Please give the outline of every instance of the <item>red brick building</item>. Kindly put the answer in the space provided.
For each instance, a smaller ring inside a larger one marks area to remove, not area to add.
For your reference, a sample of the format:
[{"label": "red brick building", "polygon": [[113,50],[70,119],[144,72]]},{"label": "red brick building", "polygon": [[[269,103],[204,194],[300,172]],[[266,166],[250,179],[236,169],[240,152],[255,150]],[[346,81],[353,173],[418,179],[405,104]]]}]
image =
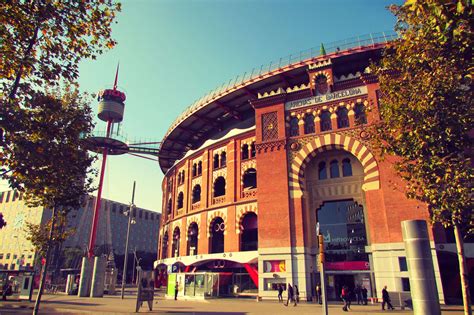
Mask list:
[{"label": "red brick building", "polygon": [[[344,47],[331,47],[325,55],[302,57],[286,65],[281,59],[279,65],[253,73],[208,96],[186,110],[172,125],[164,138],[160,151],[159,164],[166,176],[163,182],[163,212],[159,243],[157,269],[187,272],[215,271],[233,275],[229,284],[237,284],[236,292],[257,292],[262,298],[276,298],[276,285],[289,283],[298,285],[301,299],[312,296],[318,282],[316,222],[325,238],[329,298],[338,298],[342,284],[353,288],[358,285],[365,286],[371,296],[381,296],[381,288],[387,284],[389,290],[408,294],[409,286],[400,221],[411,219],[428,219],[427,208],[422,204],[406,199],[403,190],[404,185],[394,172],[390,160],[379,160],[368,140],[367,126],[378,119],[378,79],[368,71],[369,61],[379,59],[386,39],[373,38]],[[444,298],[437,256],[433,249],[433,256],[440,299]]]}]

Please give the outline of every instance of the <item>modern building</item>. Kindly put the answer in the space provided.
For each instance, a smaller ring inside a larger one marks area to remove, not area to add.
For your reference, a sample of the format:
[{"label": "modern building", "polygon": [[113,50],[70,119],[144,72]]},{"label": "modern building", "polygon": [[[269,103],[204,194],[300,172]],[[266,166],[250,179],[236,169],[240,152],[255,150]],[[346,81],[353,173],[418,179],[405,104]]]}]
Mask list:
[{"label": "modern building", "polygon": [[[33,266],[35,254],[30,242],[25,239],[26,236],[24,230],[26,222],[45,224],[51,217],[51,211],[42,207],[31,208],[26,206],[21,194],[15,191],[0,192],[0,211],[8,225],[0,230],[0,268],[9,269],[16,269]],[[96,243],[98,254],[112,254],[116,258],[124,255],[127,229],[128,217],[123,213],[128,210],[129,205],[102,198],[100,216],[98,227]],[[80,259],[87,250],[90,234],[95,197],[90,196],[85,199],[83,207],[71,210],[68,214],[67,228],[76,230],[74,234],[61,245],[61,251],[71,251],[76,257],[68,260],[66,268],[80,268]],[[155,255],[156,251],[158,234],[161,214],[141,208],[135,208],[132,214],[135,224],[132,224],[129,240],[129,253],[135,251],[143,255]]]},{"label": "modern building", "polygon": [[[385,284],[391,292],[407,293],[410,289],[400,221],[414,219],[430,219],[426,205],[406,198],[403,190],[404,184],[395,173],[390,160],[380,160],[369,141],[368,127],[379,119],[379,84],[376,76],[368,71],[369,62],[380,59],[382,50],[390,38],[383,34],[337,43],[317,54],[312,50],[255,69],[202,99],[191,106],[170,125],[160,148],[159,164],[165,175],[163,182],[163,213],[156,267],[159,272],[215,272],[233,276],[227,282],[238,286],[237,291],[256,292],[262,298],[277,298],[276,285],[289,283],[298,285],[301,298],[314,296],[315,285],[319,282],[317,228],[324,235],[326,255],[328,298],[337,299],[343,286],[365,285],[370,296],[379,297]],[[430,232],[436,280],[441,301],[460,297],[459,273],[455,269],[457,264],[449,233],[437,227]],[[467,244],[466,251],[472,276],[474,254],[472,244]],[[191,273],[185,282],[194,281]]]}]

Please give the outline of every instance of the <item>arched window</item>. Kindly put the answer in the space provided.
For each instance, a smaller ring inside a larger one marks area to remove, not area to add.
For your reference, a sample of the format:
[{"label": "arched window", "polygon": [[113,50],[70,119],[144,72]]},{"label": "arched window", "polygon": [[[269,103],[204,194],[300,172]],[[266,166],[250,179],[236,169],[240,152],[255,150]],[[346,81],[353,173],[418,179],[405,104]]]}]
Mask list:
[{"label": "arched window", "polygon": [[226,165],[226,153],[225,151],[221,153],[221,159],[220,164],[221,162],[220,166],[222,167],[225,167]]},{"label": "arched window", "polygon": [[356,125],[365,124],[367,124],[367,119],[365,111],[365,107],[363,104],[359,103],[358,102],[355,106],[354,110],[355,112],[355,121]]},{"label": "arched window", "polygon": [[192,193],[192,202],[193,204],[199,202],[201,199],[201,188],[199,184],[198,184],[194,186]]},{"label": "arched window", "polygon": [[213,168],[215,169],[219,168],[219,155],[217,152],[215,155],[214,153],[213,162]]},{"label": "arched window", "polygon": [[161,258],[164,259],[168,257],[168,232],[165,232],[164,237],[163,235],[162,243]]},{"label": "arched window", "polygon": [[252,168],[250,168],[246,170],[243,175],[243,189],[245,190],[257,188],[257,182],[256,169]]},{"label": "arched window", "polygon": [[214,183],[214,197],[224,196],[226,192],[226,182],[224,178],[225,177],[220,176],[218,177],[217,177]]},{"label": "arched window", "polygon": [[183,208],[183,201],[184,197],[183,192],[181,192],[178,194],[177,203],[177,209],[179,209]]},{"label": "arched window", "polygon": [[346,107],[339,107],[336,113],[337,115],[337,122],[338,128],[348,128],[349,126],[349,124],[348,111]]},{"label": "arched window", "polygon": [[254,212],[250,212],[246,214],[242,220],[242,231],[240,239],[240,251],[251,251],[258,250],[258,227],[257,216]]},{"label": "arched window", "polygon": [[349,158],[346,158],[342,160],[342,169],[343,177],[353,176],[352,175],[352,169],[351,162]]},{"label": "arched window", "polygon": [[249,145],[246,144],[242,145],[241,152],[241,159],[244,160],[248,159],[249,157],[249,153],[248,146]]},{"label": "arched window", "polygon": [[167,204],[167,214],[170,215],[172,211],[172,201],[170,197]]},{"label": "arched window", "polygon": [[197,167],[196,163],[193,163],[192,170],[192,175],[193,177],[197,176]]},{"label": "arched window", "polygon": [[327,172],[326,163],[324,162],[320,162],[318,166],[318,179],[321,180],[327,179]]},{"label": "arched window", "polygon": [[210,248],[209,252],[212,253],[223,253],[224,251],[224,238],[225,224],[222,218],[220,217],[216,217],[211,223],[210,230],[211,228],[210,239]]},{"label": "arched window", "polygon": [[292,117],[290,120],[290,136],[298,136],[299,134],[299,130],[298,121],[299,121],[297,117]]},{"label": "arched window", "polygon": [[198,251],[198,236],[199,230],[198,225],[194,222],[192,223],[191,223],[188,229],[188,234],[187,251],[187,255],[197,255]]},{"label": "arched window", "polygon": [[339,173],[339,168],[338,161],[336,160],[334,160],[330,162],[330,174],[331,178],[336,178],[340,176]]},{"label": "arched window", "polygon": [[310,134],[315,132],[314,116],[311,114],[307,115],[306,114],[304,121],[304,130],[305,134]]},{"label": "arched window", "polygon": [[320,123],[321,131],[327,131],[332,130],[331,117],[331,115],[329,111],[322,111],[320,119],[321,117]]},{"label": "arched window", "polygon": [[179,172],[177,178],[178,185],[182,184],[181,183],[181,172]]},{"label": "arched window", "polygon": [[172,249],[172,257],[177,257],[179,256],[180,242],[180,231],[179,227],[176,227],[174,230],[173,234]]},{"label": "arched window", "polygon": [[251,158],[254,158],[256,155],[256,151],[255,142],[252,142],[251,145],[251,150],[250,154]]},{"label": "arched window", "polygon": [[201,175],[202,173],[202,161],[200,161],[198,162],[197,171],[197,175]]}]

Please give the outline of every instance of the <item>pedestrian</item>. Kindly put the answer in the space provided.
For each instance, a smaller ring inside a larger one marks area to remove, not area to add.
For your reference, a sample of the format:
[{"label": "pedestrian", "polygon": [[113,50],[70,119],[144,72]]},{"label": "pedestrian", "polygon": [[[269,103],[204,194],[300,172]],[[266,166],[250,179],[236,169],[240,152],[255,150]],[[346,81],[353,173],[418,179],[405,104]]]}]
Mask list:
[{"label": "pedestrian", "polygon": [[298,302],[299,304],[299,290],[297,285],[294,285],[295,301],[295,307]]},{"label": "pedestrian", "polygon": [[279,302],[283,302],[283,298],[282,296],[283,290],[283,286],[280,284],[279,283],[277,288],[278,292],[278,298]]},{"label": "pedestrian", "polygon": [[354,288],[354,292],[356,299],[358,305],[363,304],[362,299],[361,293],[361,289],[360,285],[356,285],[355,290]]},{"label": "pedestrian", "polygon": [[290,283],[288,283],[287,294],[288,294],[287,299],[287,300],[286,304],[283,304],[287,307],[290,301],[294,302],[294,306],[296,306],[296,302],[294,298],[294,292],[293,288]]},{"label": "pedestrian", "polygon": [[341,292],[341,298],[343,302],[343,306],[342,310],[344,311],[348,311],[348,288],[345,286],[343,286]]},{"label": "pedestrian", "polygon": [[385,285],[382,291],[382,300],[383,298],[382,305],[382,310],[385,310],[385,304],[387,304],[387,308],[391,310],[394,310],[394,307],[392,306],[389,294],[387,290],[387,286]]},{"label": "pedestrian", "polygon": [[361,291],[363,303],[365,305],[367,305],[368,301],[368,292],[366,288],[364,287],[366,286],[362,286]]},{"label": "pedestrian", "polygon": [[178,293],[179,289],[179,285],[177,281],[176,280],[175,287],[175,293],[174,300],[177,300]]},{"label": "pedestrian", "polygon": [[7,300],[7,296],[13,295],[12,294],[12,285],[10,280],[6,280],[5,283],[2,288],[2,298],[5,302]]},{"label": "pedestrian", "polygon": [[316,287],[316,292],[317,302],[320,304],[322,304],[322,301],[321,288],[319,284],[317,284]]},{"label": "pedestrian", "polygon": [[350,310],[352,300],[353,296],[353,292],[350,288],[346,286],[347,294],[346,292],[347,298],[346,297],[347,305],[347,309]]}]

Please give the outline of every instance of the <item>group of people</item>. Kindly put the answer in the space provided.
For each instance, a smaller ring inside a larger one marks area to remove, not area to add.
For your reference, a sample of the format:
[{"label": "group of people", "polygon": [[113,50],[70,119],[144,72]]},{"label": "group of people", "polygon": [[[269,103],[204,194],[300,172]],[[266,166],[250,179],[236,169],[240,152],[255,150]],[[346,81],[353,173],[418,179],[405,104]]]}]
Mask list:
[{"label": "group of people", "polygon": [[[284,306],[288,306],[290,302],[294,303],[293,306],[297,306],[297,303],[299,303],[299,290],[297,285],[291,286],[290,282],[289,284],[288,282],[287,289],[287,299],[286,303],[283,303]],[[283,285],[279,284],[277,288],[278,292],[278,296],[279,302],[284,302],[283,298],[283,294],[284,290]]]},{"label": "group of people", "polygon": [[342,290],[341,291],[341,299],[342,299],[344,303],[343,310],[346,311],[350,308],[352,301],[354,297],[357,302],[358,305],[367,305],[368,301],[368,290],[363,286],[357,285],[352,292],[347,286],[343,286]]}]

